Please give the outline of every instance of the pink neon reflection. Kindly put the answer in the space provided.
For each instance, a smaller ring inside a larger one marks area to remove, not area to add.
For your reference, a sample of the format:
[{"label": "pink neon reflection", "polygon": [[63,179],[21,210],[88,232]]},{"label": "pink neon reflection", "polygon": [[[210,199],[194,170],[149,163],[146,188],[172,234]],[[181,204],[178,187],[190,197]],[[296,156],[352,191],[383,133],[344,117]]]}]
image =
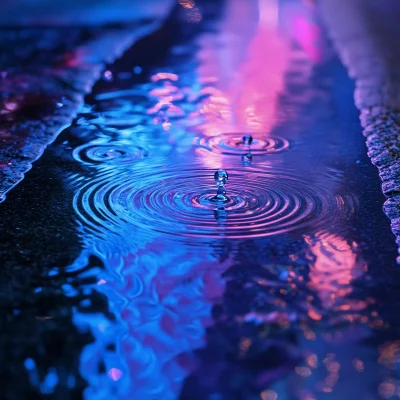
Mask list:
[{"label": "pink neon reflection", "polygon": [[356,243],[349,243],[339,236],[325,233],[320,233],[314,238],[307,237],[306,240],[309,245],[311,254],[315,257],[315,261],[310,265],[310,285],[318,294],[324,308],[348,312],[346,319],[352,320],[356,317],[356,313],[366,308],[367,304],[366,300],[350,299],[349,296],[353,289],[352,281],[360,277],[367,271],[367,266],[363,260],[358,257],[358,248]]},{"label": "pink neon reflection", "polygon": [[[198,56],[200,62],[197,70],[200,82],[209,83],[202,89],[202,93],[207,93],[211,96],[204,101],[196,116],[202,116],[204,121],[197,129],[207,136],[212,136],[228,132],[251,132],[257,136],[257,132],[267,136],[277,121],[277,95],[284,90],[284,73],[287,68],[289,57],[289,48],[286,42],[273,27],[273,23],[267,23],[273,16],[275,8],[263,9],[262,22],[257,26],[258,22],[254,16],[251,4],[237,1],[232,1],[229,8],[223,30],[217,42],[210,36],[204,35],[200,41],[201,49]],[[222,161],[211,157],[202,157],[202,163],[208,167],[219,168]]]}]

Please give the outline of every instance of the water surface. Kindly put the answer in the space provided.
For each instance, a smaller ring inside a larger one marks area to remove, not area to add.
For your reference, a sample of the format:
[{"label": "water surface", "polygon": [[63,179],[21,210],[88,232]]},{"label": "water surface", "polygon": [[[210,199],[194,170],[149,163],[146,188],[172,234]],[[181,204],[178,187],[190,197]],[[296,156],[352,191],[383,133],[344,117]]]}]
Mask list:
[{"label": "water surface", "polygon": [[[223,7],[191,7],[189,2],[177,10],[161,31],[141,41],[105,74],[72,126],[63,133],[40,163],[59,169],[57,175],[71,198],[68,208],[80,245],[73,261],[53,263],[47,276],[59,280],[60,295],[80,302],[68,305],[77,331],[90,332],[94,339],[79,352],[80,373],[88,382],[85,399],[152,399],[347,399],[357,395],[362,399],[391,398],[400,392],[396,371],[398,343],[394,293],[397,287],[394,269],[396,250],[387,220],[381,210],[382,199],[376,171],[369,163],[352,98],[352,83],[337,60],[316,64],[281,30],[273,9],[252,2],[231,1]],[[211,201],[218,191],[213,176],[220,167],[228,172],[225,202]],[[242,143],[244,134],[253,136],[251,145]]]}]

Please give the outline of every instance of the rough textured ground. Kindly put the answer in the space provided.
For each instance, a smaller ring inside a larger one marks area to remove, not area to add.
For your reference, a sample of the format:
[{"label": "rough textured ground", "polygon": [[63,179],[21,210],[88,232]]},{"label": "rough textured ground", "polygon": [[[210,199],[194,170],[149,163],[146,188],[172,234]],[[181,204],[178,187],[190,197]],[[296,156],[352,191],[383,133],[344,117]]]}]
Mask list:
[{"label": "rough textured ground", "polygon": [[155,26],[155,22],[145,21],[128,27],[98,28],[52,28],[0,29],[0,41],[1,45],[0,62],[0,202],[4,199],[7,192],[22,179],[24,175],[31,167],[32,162],[41,156],[46,146],[54,140],[63,127],[70,123],[83,101],[84,95],[88,93],[104,69],[106,63],[110,63],[136,40]]},{"label": "rough textured ground", "polygon": [[378,2],[371,0],[323,0],[321,4],[323,14],[333,41],[343,62],[347,66],[350,76],[356,80],[355,102],[361,113],[361,119],[369,155],[373,163],[378,168],[382,182],[382,189],[387,199],[384,206],[385,213],[391,220],[392,230],[400,247],[400,94],[400,44],[398,40],[400,33],[400,25],[397,20],[400,12],[400,3],[395,0],[385,0]]}]

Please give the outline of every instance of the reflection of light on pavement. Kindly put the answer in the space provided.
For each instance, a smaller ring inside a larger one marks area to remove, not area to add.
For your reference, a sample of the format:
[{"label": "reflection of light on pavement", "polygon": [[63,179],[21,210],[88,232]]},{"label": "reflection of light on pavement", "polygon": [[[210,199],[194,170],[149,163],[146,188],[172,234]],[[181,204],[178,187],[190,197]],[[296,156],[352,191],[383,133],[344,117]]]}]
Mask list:
[{"label": "reflection of light on pavement", "polygon": [[279,13],[279,9],[278,0],[258,0],[259,10],[259,25],[266,27],[266,26],[276,28],[278,25]]},{"label": "reflection of light on pavement", "polygon": [[161,80],[165,80],[168,79],[172,81],[178,81],[178,75],[171,73],[163,72],[162,72],[154,74],[151,78],[152,83],[153,82],[157,82]]},{"label": "reflection of light on pavement", "polygon": [[280,11],[280,21],[285,25],[286,29],[292,38],[303,48],[310,60],[316,63],[322,63],[331,57],[332,53],[322,26],[320,22],[318,9],[314,0],[304,0],[302,1],[285,2]]},{"label": "reflection of light on pavement", "polygon": [[276,400],[278,399],[278,395],[275,391],[271,390],[266,390],[262,392],[260,396],[262,400]]},{"label": "reflection of light on pavement", "polygon": [[112,368],[108,373],[109,376],[112,380],[117,381],[120,379],[123,374],[120,370],[116,368]]},{"label": "reflection of light on pavement", "polygon": [[378,362],[383,365],[387,366],[389,368],[394,369],[400,358],[400,340],[391,341],[387,342],[378,348],[379,354]]},{"label": "reflection of light on pavement", "polygon": [[189,9],[194,8],[195,4],[194,0],[179,0],[179,3],[182,7],[187,8]]},{"label": "reflection of light on pavement", "polygon": [[[277,121],[277,95],[284,91],[284,76],[289,60],[289,46],[276,30],[278,15],[278,6],[276,0],[258,2],[260,12],[256,14],[253,2],[231,1],[226,11],[226,16],[217,41],[208,35],[203,35],[199,41],[200,49],[198,53],[199,65],[197,71],[200,82],[209,82],[202,90],[211,95],[203,101],[201,109],[197,113],[196,117],[201,115],[203,123],[196,128],[204,136],[214,136],[229,132],[250,132],[268,135]],[[200,160],[206,167],[219,168],[221,164],[213,157],[204,157]],[[225,162],[224,167],[229,167]]]},{"label": "reflection of light on pavement", "polygon": [[[100,386],[111,385],[117,392],[120,399],[129,399],[133,389],[138,398],[162,398],[176,398],[171,395],[179,392],[181,383],[189,371],[185,365],[181,365],[178,356],[204,345],[204,329],[212,323],[212,305],[224,294],[225,282],[221,275],[233,262],[230,258],[221,263],[219,259],[210,255],[205,255],[201,248],[194,248],[189,251],[186,247],[168,244],[156,235],[149,236],[142,247],[133,247],[129,250],[130,236],[126,235],[126,241],[121,235],[120,242],[114,247],[121,251],[104,260],[107,269],[102,274],[106,279],[102,278],[97,282],[96,290],[108,297],[110,311],[114,314],[115,318],[112,322],[99,315],[88,316],[78,313],[75,317],[75,322],[79,325],[91,327],[91,332],[97,339],[92,345],[85,348],[83,355],[82,374],[97,388],[97,384],[92,380],[96,375],[97,362],[104,360],[107,371],[107,376],[102,377]],[[108,342],[116,344],[118,355],[104,357],[104,347]],[[114,382],[118,382],[119,386],[112,386]]]},{"label": "reflection of light on pavement", "polygon": [[365,308],[366,304],[364,300],[350,299],[346,297],[353,291],[352,282],[360,277],[367,271],[367,266],[363,260],[358,257],[358,248],[355,242],[349,244],[342,237],[322,232],[313,238],[309,237],[305,238],[309,246],[311,257],[315,259],[310,265],[310,287],[316,291],[325,309],[332,309],[345,312],[356,312]]},{"label": "reflection of light on pavement", "polygon": [[[396,391],[396,386],[398,386],[398,381],[393,379],[387,379],[379,385],[378,389],[378,393],[381,398],[386,399],[392,398],[395,395]],[[400,391],[396,392],[399,393],[399,392]]]},{"label": "reflection of light on pavement", "polygon": [[238,125],[248,128],[252,131],[269,133],[276,121],[277,105],[276,99],[278,94],[283,91],[284,85],[284,73],[287,67],[288,61],[288,49],[286,44],[276,31],[272,29],[264,28],[259,30],[250,43],[247,60],[241,69],[242,81],[243,85],[233,101],[235,105],[234,110]]}]

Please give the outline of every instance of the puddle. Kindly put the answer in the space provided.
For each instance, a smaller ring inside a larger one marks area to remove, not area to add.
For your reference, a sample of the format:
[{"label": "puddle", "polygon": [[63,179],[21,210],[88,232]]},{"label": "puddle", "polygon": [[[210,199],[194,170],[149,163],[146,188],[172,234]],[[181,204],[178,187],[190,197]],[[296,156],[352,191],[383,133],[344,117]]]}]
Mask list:
[{"label": "puddle", "polygon": [[[89,382],[84,394],[87,399],[147,399],[299,399],[350,398],[355,395],[365,399],[386,398],[400,390],[394,369],[397,331],[392,329],[393,313],[387,310],[387,296],[379,289],[395,259],[396,249],[387,221],[381,210],[382,199],[377,175],[368,160],[352,98],[352,84],[336,60],[317,66],[280,31],[277,20],[255,12],[254,4],[232,1],[223,9],[182,7],[161,32],[141,41],[109,70],[113,78],[100,81],[73,125],[63,133],[40,163],[54,166],[58,159],[61,179],[70,192],[73,218],[82,252],[66,269],[55,264],[48,275],[68,282],[61,285],[63,296],[73,298],[80,292],[86,296],[74,310],[73,320],[78,330],[89,331],[95,339],[79,353],[81,374]],[[228,172],[223,201],[213,200],[218,190],[213,174],[220,168]]]}]

